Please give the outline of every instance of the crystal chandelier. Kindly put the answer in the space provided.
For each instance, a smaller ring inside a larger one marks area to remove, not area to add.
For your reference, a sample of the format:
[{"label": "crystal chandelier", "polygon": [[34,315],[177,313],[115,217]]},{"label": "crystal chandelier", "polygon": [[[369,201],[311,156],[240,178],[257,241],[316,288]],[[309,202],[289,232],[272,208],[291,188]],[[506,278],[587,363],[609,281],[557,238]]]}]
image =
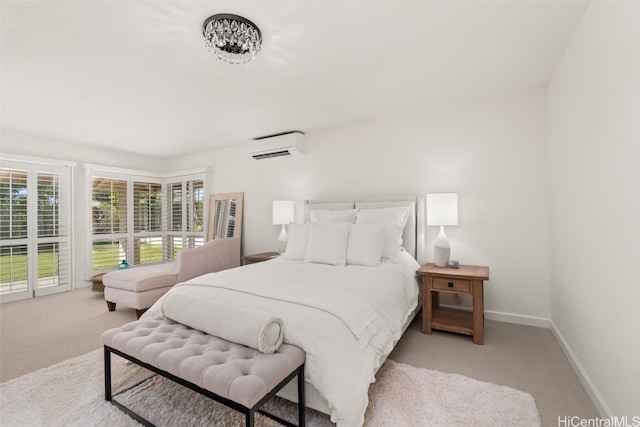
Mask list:
[{"label": "crystal chandelier", "polygon": [[253,60],[261,48],[262,37],[259,29],[254,23],[243,17],[232,14],[216,14],[206,19],[203,24],[203,33],[205,40],[205,44],[210,52],[219,59],[231,64],[243,64]]}]

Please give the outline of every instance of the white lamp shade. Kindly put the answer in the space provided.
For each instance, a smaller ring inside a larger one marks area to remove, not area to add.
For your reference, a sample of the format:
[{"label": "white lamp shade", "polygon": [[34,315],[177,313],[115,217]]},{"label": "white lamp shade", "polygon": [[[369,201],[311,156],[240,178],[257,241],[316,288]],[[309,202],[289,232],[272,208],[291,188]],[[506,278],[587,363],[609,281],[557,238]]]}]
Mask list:
[{"label": "white lamp shade", "polygon": [[288,224],[294,221],[294,201],[286,201],[278,200],[273,202],[273,225],[283,225]]},{"label": "white lamp shade", "polygon": [[426,197],[426,204],[427,226],[458,226],[458,193],[438,193],[436,194],[428,194]]}]

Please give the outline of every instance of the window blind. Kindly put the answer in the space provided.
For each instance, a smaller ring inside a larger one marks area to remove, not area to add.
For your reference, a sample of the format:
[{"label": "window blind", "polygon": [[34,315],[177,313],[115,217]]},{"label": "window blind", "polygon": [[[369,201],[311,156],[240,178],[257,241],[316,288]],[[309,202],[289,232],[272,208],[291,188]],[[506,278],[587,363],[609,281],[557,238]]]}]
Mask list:
[{"label": "window blind", "polygon": [[134,264],[143,264],[163,261],[164,257],[163,252],[163,217],[162,213],[163,209],[162,203],[163,199],[162,187],[161,183],[134,181],[133,185],[134,215],[134,222],[133,227],[135,236],[133,241],[134,259]]},{"label": "window blind", "polygon": [[20,291],[27,291],[28,269],[27,244],[27,170],[20,170],[2,169],[0,173],[0,236],[2,244],[0,251],[1,262],[0,269],[0,294],[7,294]]},{"label": "window blind", "polygon": [[114,240],[104,239],[97,239],[92,242],[91,255],[92,269],[95,271],[102,271],[117,268],[121,261],[127,259],[126,251],[127,243],[127,238],[123,239]]},{"label": "window blind", "polygon": [[92,245],[92,270],[99,271],[117,268],[121,261],[128,259],[127,235],[128,229],[127,214],[128,210],[127,183],[126,179],[122,179],[107,177],[93,176],[91,182],[92,197],[91,202],[93,240]]},{"label": "window blind", "polygon": [[28,270],[28,253],[26,244],[5,245],[3,241],[1,252],[0,290],[0,295],[11,294],[17,292],[26,292],[28,288],[29,271]]},{"label": "window blind", "polygon": [[113,179],[109,178],[95,177],[92,180],[92,230],[93,234],[114,234],[127,232],[127,184],[126,180]]},{"label": "window blind", "polygon": [[37,176],[37,222],[38,244],[37,254],[38,264],[38,288],[70,284],[70,267],[71,263],[69,242],[70,228],[70,188],[68,176],[57,173],[38,171]]},{"label": "window blind", "polygon": [[20,170],[4,169],[0,171],[0,236],[2,240],[27,238],[27,208],[28,202],[27,197],[28,193],[27,188],[27,170]]},{"label": "window blind", "polygon": [[204,226],[205,222],[204,213],[204,180],[198,177],[169,180],[166,185],[167,203],[167,230],[165,234],[165,259],[173,260],[181,249],[200,246],[204,244]]},{"label": "window blind", "polygon": [[202,180],[187,181],[187,189],[189,220],[188,231],[199,232],[204,232],[204,184]]},{"label": "window blind", "polygon": [[91,254],[92,272],[102,272],[117,268],[121,261],[126,259],[130,266],[174,260],[178,251],[184,248],[198,246],[204,244],[204,173],[193,174],[188,176],[169,178],[150,177],[126,172],[108,172],[91,170],[91,180],[92,241]]},{"label": "window blind", "polygon": [[160,183],[134,182],[134,232],[162,232],[162,186]]},{"label": "window blind", "polygon": [[70,232],[71,197],[70,193],[71,167],[38,164],[20,161],[6,161],[7,167],[0,168],[0,238],[1,242],[0,255],[0,295],[3,301],[19,299],[71,289]]}]

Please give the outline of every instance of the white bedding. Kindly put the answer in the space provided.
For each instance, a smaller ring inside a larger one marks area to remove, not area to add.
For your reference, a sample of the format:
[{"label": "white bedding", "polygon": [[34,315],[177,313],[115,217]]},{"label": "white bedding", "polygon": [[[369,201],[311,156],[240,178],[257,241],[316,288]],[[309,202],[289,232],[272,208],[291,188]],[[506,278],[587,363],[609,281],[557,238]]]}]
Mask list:
[{"label": "white bedding", "polygon": [[[403,326],[418,304],[419,288],[415,273],[419,265],[408,253],[402,251],[396,262],[382,262],[376,267],[354,266],[334,266],[287,260],[282,257],[267,261],[198,277],[172,288],[180,291],[261,311],[269,315],[282,318],[284,326],[284,342],[300,347],[306,351],[305,380],[313,385],[327,402],[331,411],[331,420],[341,426],[362,426],[368,401],[368,389],[378,368],[402,334]],[[151,316],[159,313],[162,298],[144,315]]]}]

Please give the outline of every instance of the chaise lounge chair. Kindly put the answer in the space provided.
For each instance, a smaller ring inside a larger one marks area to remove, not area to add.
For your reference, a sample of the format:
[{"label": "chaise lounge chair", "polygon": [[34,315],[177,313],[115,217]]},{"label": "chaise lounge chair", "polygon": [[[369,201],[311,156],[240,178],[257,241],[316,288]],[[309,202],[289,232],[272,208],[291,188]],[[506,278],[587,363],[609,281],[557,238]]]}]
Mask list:
[{"label": "chaise lounge chair", "polygon": [[178,252],[176,262],[131,268],[109,272],[103,275],[104,295],[109,311],[114,311],[117,304],[134,308],[138,318],[154,303],[174,285],[204,274],[240,266],[240,238],[224,238],[212,240],[201,247],[185,249]]}]

